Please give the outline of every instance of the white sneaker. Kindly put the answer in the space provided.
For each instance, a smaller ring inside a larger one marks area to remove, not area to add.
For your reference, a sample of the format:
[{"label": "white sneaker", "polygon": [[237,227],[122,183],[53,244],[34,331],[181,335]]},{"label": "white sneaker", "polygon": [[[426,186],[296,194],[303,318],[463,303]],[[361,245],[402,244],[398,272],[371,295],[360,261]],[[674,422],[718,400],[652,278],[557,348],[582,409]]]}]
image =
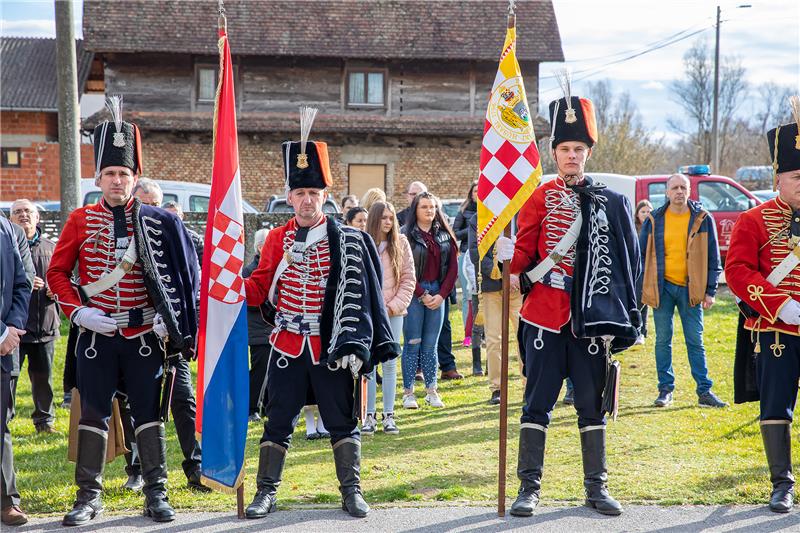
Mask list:
[{"label": "white sneaker", "polygon": [[403,399],[403,407],[406,409],[418,409],[419,407],[414,394],[404,394]]},{"label": "white sneaker", "polygon": [[442,401],[437,391],[432,391],[427,394],[425,398],[426,403],[427,403],[432,407],[437,408],[441,408],[446,407]]},{"label": "white sneaker", "polygon": [[399,430],[395,422],[393,413],[383,414],[383,421],[382,419],[383,427],[383,432],[387,434],[399,434]]},{"label": "white sneaker", "polygon": [[634,343],[634,346],[639,345],[644,345],[645,343],[645,338],[643,335],[639,335]]},{"label": "white sneaker", "polygon": [[362,435],[373,435],[375,432],[377,423],[376,418],[374,413],[367,413],[362,423],[361,432]]}]

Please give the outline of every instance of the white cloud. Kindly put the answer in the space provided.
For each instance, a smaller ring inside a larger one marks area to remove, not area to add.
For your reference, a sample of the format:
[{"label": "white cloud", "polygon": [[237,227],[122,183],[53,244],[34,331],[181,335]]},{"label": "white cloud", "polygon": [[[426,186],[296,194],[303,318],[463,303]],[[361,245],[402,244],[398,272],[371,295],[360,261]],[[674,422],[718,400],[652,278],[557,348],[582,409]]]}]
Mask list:
[{"label": "white cloud", "polygon": [[34,37],[55,37],[55,21],[46,19],[11,20],[4,19],[0,21],[0,32],[5,36]]},{"label": "white cloud", "polygon": [[641,85],[641,88],[647,90],[662,90],[666,87],[665,86],[662,82],[651,80]]}]

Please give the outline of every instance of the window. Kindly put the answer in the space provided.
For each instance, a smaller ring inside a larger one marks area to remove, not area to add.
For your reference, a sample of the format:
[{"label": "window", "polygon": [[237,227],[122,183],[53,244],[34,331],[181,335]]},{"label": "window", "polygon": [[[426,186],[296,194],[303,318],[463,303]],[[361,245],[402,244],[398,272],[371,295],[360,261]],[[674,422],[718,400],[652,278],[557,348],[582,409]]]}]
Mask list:
[{"label": "window", "polygon": [[348,168],[349,179],[348,188],[348,193],[355,195],[360,199],[370,188],[377,188],[385,190],[386,165],[358,164],[350,164]]},{"label": "window", "polygon": [[208,66],[198,66],[196,70],[197,84],[197,102],[213,102],[215,98],[217,85],[217,68]]},{"label": "window", "polygon": [[657,183],[652,183],[648,185],[648,198],[652,205],[656,208],[662,206],[666,201],[666,182],[659,182]]},{"label": "window", "polygon": [[380,107],[384,106],[384,71],[350,71],[347,78],[348,86],[348,100],[347,102],[349,106],[365,106]]},{"label": "window", "polygon": [[191,195],[189,203],[190,211],[195,212],[208,212],[208,208],[210,200],[210,198],[206,196],[199,196]]},{"label": "window", "polygon": [[698,195],[701,202],[705,208],[712,212],[717,211],[736,212],[745,211],[751,207],[750,199],[744,192],[727,183],[710,181],[712,182],[701,182],[698,186]]},{"label": "window", "polygon": [[20,150],[17,148],[2,148],[2,168],[21,168],[21,161]]},{"label": "window", "polygon": [[167,203],[168,202],[174,202],[179,203],[178,201],[178,197],[176,194],[168,193],[164,193],[163,196],[162,205]]},{"label": "window", "polygon": [[101,191],[93,191],[86,194],[85,196],[83,205],[95,204],[99,202],[102,196]]}]

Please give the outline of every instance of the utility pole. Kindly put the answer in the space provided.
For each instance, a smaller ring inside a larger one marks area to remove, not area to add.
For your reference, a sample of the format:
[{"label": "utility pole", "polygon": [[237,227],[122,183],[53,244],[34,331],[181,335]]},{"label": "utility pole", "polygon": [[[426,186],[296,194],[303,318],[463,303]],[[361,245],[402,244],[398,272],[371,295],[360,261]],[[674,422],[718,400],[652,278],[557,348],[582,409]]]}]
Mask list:
[{"label": "utility pole", "polygon": [[715,50],[714,73],[713,107],[712,130],[712,168],[713,172],[719,172],[720,166],[718,128],[719,87],[719,65],[720,43],[720,18],[721,10],[718,4],[716,11],[716,43]]},{"label": "utility pole", "polygon": [[77,80],[76,46],[73,21],[73,0],[54,0],[55,8],[56,42],[58,90],[58,110],[60,159],[61,219],[63,225],[71,212],[78,207],[80,180],[79,106]]}]

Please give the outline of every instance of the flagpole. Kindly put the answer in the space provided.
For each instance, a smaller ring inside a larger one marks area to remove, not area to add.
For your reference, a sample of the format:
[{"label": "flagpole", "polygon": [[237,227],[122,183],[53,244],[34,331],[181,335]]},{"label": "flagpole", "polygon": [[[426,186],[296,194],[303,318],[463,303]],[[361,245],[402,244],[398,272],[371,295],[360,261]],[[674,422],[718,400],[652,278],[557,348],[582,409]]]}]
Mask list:
[{"label": "flagpole", "polygon": [[[510,261],[504,259],[502,273],[502,294],[501,365],[500,409],[499,438],[499,461],[498,484],[498,516],[505,517],[507,445],[508,422],[507,418],[508,412],[508,380],[510,297]],[[508,29],[515,28],[516,17],[514,11],[514,0],[509,0],[507,25]],[[504,236],[511,238],[511,227],[509,223],[504,229]]]},{"label": "flagpole", "polygon": [[[237,519],[245,519],[244,504],[244,467],[242,470],[242,479],[236,491],[237,507]],[[226,13],[223,0],[218,0],[218,29],[227,35],[227,21],[225,13]],[[220,72],[220,76],[222,76],[222,72]]]}]

